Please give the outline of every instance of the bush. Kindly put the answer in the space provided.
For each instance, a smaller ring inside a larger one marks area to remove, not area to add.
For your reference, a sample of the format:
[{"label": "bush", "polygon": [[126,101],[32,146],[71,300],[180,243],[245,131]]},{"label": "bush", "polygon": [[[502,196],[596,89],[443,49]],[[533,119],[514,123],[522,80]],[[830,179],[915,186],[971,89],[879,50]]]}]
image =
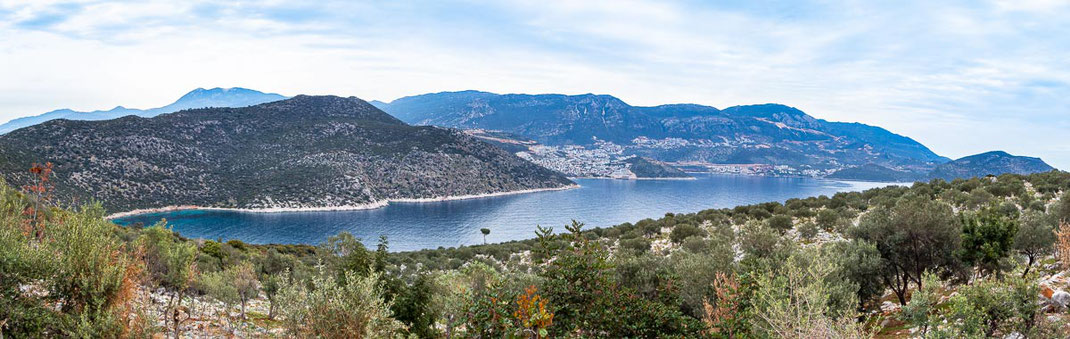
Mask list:
[{"label": "bush", "polygon": [[284,283],[279,294],[279,311],[283,316],[283,325],[293,335],[300,337],[339,338],[384,338],[399,337],[405,330],[404,324],[391,318],[390,309],[391,304],[383,300],[381,291],[378,286],[379,276],[375,274],[360,276],[352,272],[346,272],[343,284],[322,269],[309,282]]},{"label": "bush", "polygon": [[620,241],[620,247],[624,249],[631,250],[637,252],[646,252],[650,250],[651,246],[651,242],[645,238],[640,237],[636,238],[626,239]]},{"label": "bush", "polygon": [[816,223],[807,221],[802,223],[796,228],[800,237],[805,240],[812,240],[819,232],[819,228]]},{"label": "bush", "polygon": [[853,310],[854,302],[846,303],[835,302],[839,300],[853,300],[855,287],[846,280],[835,276],[837,269],[832,260],[827,260],[811,249],[804,249],[788,258],[782,267],[773,272],[758,275],[756,282],[757,288],[753,297],[754,313],[757,317],[756,330],[761,337],[804,338],[855,338],[872,336],[856,319],[857,314]]},{"label": "bush", "polygon": [[778,232],[783,233],[793,228],[793,221],[791,216],[787,215],[782,215],[778,214],[773,216],[766,220],[766,224],[771,228],[778,231]]},{"label": "bush", "polygon": [[1013,332],[1030,333],[1033,329],[1041,307],[1036,301],[1039,289],[1035,283],[1016,277],[1010,277],[1004,280],[984,279],[961,287],[956,295],[950,300],[949,321],[951,327],[947,330],[953,337],[992,337],[997,333],[1005,335]]},{"label": "bush", "polygon": [[702,237],[706,237],[706,232],[700,228],[692,224],[681,224],[674,226],[670,234],[670,239],[675,243],[679,243],[683,242],[686,238],[694,236]]}]

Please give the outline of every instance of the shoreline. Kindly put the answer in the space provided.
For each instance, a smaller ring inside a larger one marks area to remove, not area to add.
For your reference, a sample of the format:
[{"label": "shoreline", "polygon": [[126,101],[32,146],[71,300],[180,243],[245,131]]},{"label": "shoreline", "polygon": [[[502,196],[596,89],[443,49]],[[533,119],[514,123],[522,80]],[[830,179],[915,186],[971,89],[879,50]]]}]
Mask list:
[{"label": "shoreline", "polygon": [[649,177],[627,178],[603,177],[567,177],[570,179],[589,179],[612,180],[696,180],[698,179],[692,176],[686,177]]},{"label": "shoreline", "polygon": [[128,211],[114,213],[107,215],[105,219],[110,220],[144,214],[161,213],[188,210],[219,211],[226,211],[248,213],[268,213],[346,211],[367,210],[385,207],[392,203],[423,203],[464,200],[505,196],[510,195],[574,189],[582,187],[577,184],[572,184],[560,187],[529,189],[479,194],[452,196],[444,196],[428,198],[407,198],[387,199],[361,204],[337,206],[315,207],[296,207],[242,208],[208,207],[192,205],[175,205],[156,208],[137,209]]}]

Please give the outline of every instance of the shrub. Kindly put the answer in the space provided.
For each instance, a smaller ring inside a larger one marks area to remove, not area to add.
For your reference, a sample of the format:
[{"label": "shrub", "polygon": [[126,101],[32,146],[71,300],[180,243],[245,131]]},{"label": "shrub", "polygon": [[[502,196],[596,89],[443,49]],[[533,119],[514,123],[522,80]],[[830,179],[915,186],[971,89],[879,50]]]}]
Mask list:
[{"label": "shrub", "polygon": [[860,338],[873,336],[856,321],[852,302],[845,305],[833,301],[848,300],[853,298],[853,287],[848,281],[836,277],[835,273],[837,269],[832,261],[821,258],[812,250],[807,249],[790,256],[781,268],[758,276],[756,283],[757,287],[752,300],[755,314],[757,318],[756,329],[761,337],[802,338]]},{"label": "shrub", "polygon": [[685,239],[692,236],[697,236],[702,237],[706,236],[706,232],[698,227],[692,224],[679,224],[672,228],[670,235],[670,239],[675,243],[681,243]]},{"label": "shrub", "polygon": [[778,214],[773,216],[766,220],[767,226],[782,233],[793,228],[793,221],[791,216],[787,215]]},{"label": "shrub", "polygon": [[993,337],[997,332],[1005,335],[1013,332],[1028,333],[1033,330],[1041,306],[1035,301],[1040,290],[1036,284],[1018,277],[1009,277],[1003,280],[995,279],[984,279],[961,287],[956,295],[950,301],[949,319],[951,336],[960,337]]},{"label": "shrub", "polygon": [[379,279],[376,273],[361,277],[353,272],[345,272],[344,284],[321,269],[309,282],[284,283],[279,294],[279,311],[283,316],[283,324],[291,334],[300,337],[339,338],[386,338],[397,337],[406,329],[402,323],[390,317],[390,304],[382,299],[381,291],[377,286]]},{"label": "shrub", "polygon": [[816,223],[807,221],[802,223],[796,228],[800,237],[803,239],[808,241],[813,239],[819,232],[819,228]]}]

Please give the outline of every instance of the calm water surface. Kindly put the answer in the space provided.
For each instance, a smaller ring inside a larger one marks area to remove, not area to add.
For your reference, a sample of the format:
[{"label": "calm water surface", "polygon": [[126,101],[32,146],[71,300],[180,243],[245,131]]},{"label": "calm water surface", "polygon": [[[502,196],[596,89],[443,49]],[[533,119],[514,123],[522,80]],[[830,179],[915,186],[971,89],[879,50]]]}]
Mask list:
[{"label": "calm water surface", "polygon": [[380,234],[388,236],[391,250],[397,251],[479,244],[483,242],[481,228],[491,228],[488,243],[533,238],[536,225],[553,226],[556,231],[563,231],[563,226],[572,219],[586,223],[588,227],[608,226],[662,216],[667,212],[688,213],[710,208],[719,208],[763,202],[832,194],[843,191],[856,191],[889,185],[881,183],[849,182],[804,178],[782,178],[699,174],[696,180],[627,180],[575,179],[581,188],[571,190],[543,192],[477,199],[424,203],[393,203],[386,207],[372,210],[348,211],[261,213],[217,211],[182,211],[139,215],[115,220],[121,224],[141,222],[150,225],[165,217],[172,228],[186,237],[214,239],[237,239],[251,243],[294,243],[317,244],[342,231],[348,231],[373,246]]}]

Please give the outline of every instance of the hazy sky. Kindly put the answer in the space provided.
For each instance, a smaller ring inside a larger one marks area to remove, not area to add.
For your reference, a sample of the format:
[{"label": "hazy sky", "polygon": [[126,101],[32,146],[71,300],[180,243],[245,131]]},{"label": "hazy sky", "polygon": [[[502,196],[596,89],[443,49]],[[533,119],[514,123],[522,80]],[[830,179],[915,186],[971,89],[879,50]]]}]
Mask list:
[{"label": "hazy sky", "polygon": [[789,5],[763,1],[630,1],[558,0],[313,2],[285,1],[0,1],[0,121],[61,108],[84,110],[107,109],[117,105],[142,108],[163,106],[193,88],[238,86],[284,94],[331,94],[383,100],[428,92],[470,89],[517,93],[612,94],[634,105],[688,102],[717,106],[774,102],[794,106],[822,119],[870,123],[916,139],[940,154],[953,158],[995,149],[1041,157],[1056,167],[1070,169],[1070,53],[1070,1],[1044,0],[970,1],[799,1]]}]

